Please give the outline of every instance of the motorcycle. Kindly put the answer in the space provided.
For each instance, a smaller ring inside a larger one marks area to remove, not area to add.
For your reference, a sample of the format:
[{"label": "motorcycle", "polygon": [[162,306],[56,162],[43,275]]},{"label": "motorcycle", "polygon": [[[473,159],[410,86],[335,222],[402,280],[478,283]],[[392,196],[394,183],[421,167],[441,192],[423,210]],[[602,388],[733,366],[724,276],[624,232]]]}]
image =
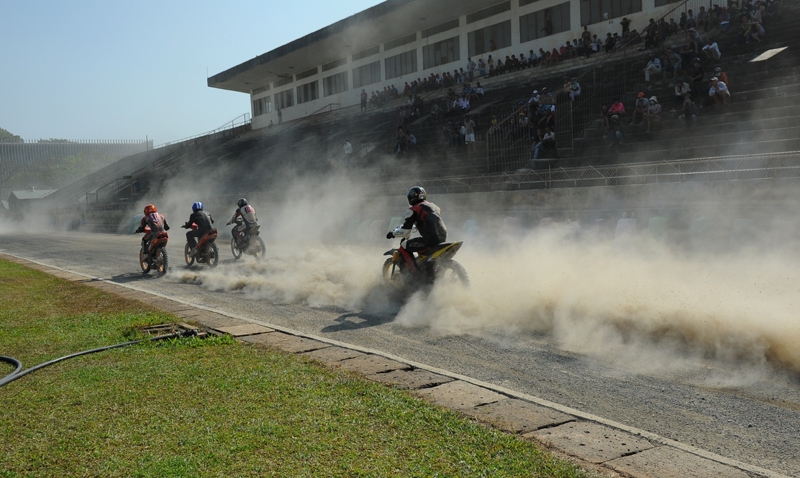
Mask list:
[{"label": "motorcycle", "polygon": [[[159,276],[163,276],[167,272],[169,265],[169,261],[166,246],[168,242],[168,233],[165,231],[160,233],[157,237],[151,240],[147,251],[145,251],[145,244],[143,240],[139,254],[139,258],[140,266],[144,274],[148,274],[154,266]],[[150,233],[150,227],[145,227],[143,231],[145,235]]]},{"label": "motorcycle", "polygon": [[452,243],[443,243],[418,252],[418,256],[414,260],[413,266],[407,265],[399,249],[392,249],[383,254],[391,256],[383,264],[382,273],[384,282],[401,291],[405,291],[431,285],[435,282],[440,283],[457,283],[465,286],[469,285],[468,274],[462,265],[451,259],[461,247],[464,242],[454,242]]},{"label": "motorcycle", "polygon": [[[259,236],[260,225],[253,225],[247,234],[237,234],[234,230],[231,242],[231,251],[235,260],[240,259],[244,253],[254,256],[258,261],[262,258],[266,250],[265,242]],[[236,227],[240,226],[242,222],[241,216],[236,219]],[[230,225],[233,223],[229,222],[225,225]]]},{"label": "motorcycle", "polygon": [[[195,261],[199,264],[204,263],[208,264],[211,268],[215,268],[218,264],[219,260],[219,253],[218,248],[215,242],[218,236],[217,228],[213,228],[200,238],[195,249],[195,254],[191,254],[191,247],[189,243],[186,243],[184,256],[187,267],[191,267]],[[198,224],[191,223],[191,229],[196,230]]]}]

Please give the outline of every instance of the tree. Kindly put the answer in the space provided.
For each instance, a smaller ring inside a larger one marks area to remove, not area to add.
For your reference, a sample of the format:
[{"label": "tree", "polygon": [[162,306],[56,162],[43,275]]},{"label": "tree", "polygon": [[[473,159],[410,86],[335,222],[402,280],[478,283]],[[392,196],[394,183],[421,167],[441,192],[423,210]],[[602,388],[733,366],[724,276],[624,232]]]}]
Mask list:
[{"label": "tree", "polygon": [[15,135],[4,129],[0,127],[0,142],[22,142],[23,140],[19,135]]}]

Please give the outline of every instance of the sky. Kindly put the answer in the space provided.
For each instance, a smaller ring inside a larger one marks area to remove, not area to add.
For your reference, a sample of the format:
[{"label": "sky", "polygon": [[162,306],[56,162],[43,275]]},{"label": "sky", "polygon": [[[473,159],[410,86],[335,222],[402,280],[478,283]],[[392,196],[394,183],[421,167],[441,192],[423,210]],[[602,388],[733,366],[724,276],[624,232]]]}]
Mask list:
[{"label": "sky", "polygon": [[249,95],[207,87],[207,78],[381,2],[377,0],[279,2],[275,0],[231,0],[227,1],[185,0],[123,2],[115,0],[0,0],[0,41],[6,51],[0,63],[0,127],[27,140],[56,138],[78,140],[152,140],[157,145],[211,131],[250,111]]}]

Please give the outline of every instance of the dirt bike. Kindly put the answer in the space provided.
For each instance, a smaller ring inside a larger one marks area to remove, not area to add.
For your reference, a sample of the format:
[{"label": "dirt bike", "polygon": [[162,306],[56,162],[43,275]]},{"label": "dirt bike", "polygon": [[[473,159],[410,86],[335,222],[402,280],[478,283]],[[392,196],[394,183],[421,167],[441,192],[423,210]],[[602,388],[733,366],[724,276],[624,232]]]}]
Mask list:
[{"label": "dirt bike", "polygon": [[[240,259],[243,254],[253,255],[257,260],[261,259],[266,251],[266,247],[264,241],[259,236],[260,225],[253,225],[246,234],[237,234],[235,227],[232,232],[231,247],[231,251],[235,260]],[[242,224],[242,218],[237,218],[236,223],[237,228]],[[233,223],[229,222],[225,225],[230,225]]]},{"label": "dirt bike", "polygon": [[[139,258],[140,266],[144,274],[148,274],[154,266],[159,276],[163,276],[167,272],[169,265],[169,261],[166,246],[168,242],[168,233],[165,231],[158,234],[156,238],[152,239],[146,253],[144,240],[142,243],[139,254]],[[143,230],[145,235],[150,234],[150,228],[146,226]]]},{"label": "dirt bike", "polygon": [[[213,228],[200,238],[195,249],[195,253],[191,255],[191,249],[190,243],[186,242],[184,256],[187,267],[192,266],[195,261],[199,264],[204,263],[208,264],[211,268],[215,268],[218,264],[219,260],[219,253],[218,248],[215,242],[218,236],[217,228]],[[191,223],[191,229],[196,230],[198,224]]]},{"label": "dirt bike", "polygon": [[464,242],[454,242],[452,243],[442,243],[419,252],[412,266],[408,265],[399,249],[392,249],[383,254],[391,256],[384,262],[382,270],[384,282],[401,291],[414,290],[435,283],[459,283],[463,285],[469,285],[469,279],[466,271],[462,265],[452,259]]}]

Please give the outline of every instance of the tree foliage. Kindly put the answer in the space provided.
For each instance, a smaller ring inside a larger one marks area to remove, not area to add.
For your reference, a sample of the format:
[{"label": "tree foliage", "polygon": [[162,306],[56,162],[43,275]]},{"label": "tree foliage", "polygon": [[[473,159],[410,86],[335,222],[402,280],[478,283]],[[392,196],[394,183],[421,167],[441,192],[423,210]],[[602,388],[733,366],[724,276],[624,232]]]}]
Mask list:
[{"label": "tree foliage", "polygon": [[0,141],[5,142],[22,142],[22,138],[20,136],[16,135],[13,134],[6,130],[2,128],[0,128]]}]

